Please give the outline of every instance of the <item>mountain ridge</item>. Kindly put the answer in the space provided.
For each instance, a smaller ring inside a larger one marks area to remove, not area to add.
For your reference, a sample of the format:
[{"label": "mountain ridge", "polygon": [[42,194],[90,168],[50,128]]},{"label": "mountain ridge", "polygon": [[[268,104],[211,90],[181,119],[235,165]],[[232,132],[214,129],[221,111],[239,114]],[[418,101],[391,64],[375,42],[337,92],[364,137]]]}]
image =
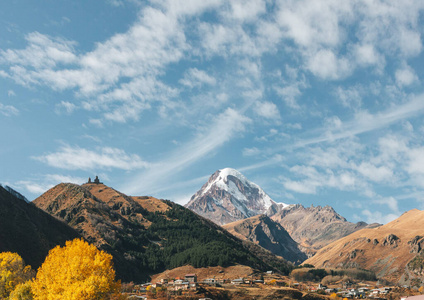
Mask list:
[{"label": "mountain ridge", "polygon": [[55,218],[32,204],[27,202],[25,197],[17,197],[15,193],[21,194],[13,189],[13,192],[0,185],[0,252],[8,251],[17,253],[23,258],[26,263],[30,265],[35,269],[39,267],[43,262],[49,251],[57,245],[63,246],[67,240],[81,237],[78,233],[64,222]]},{"label": "mountain ridge", "polygon": [[[261,258],[247,250],[248,246],[214,223],[173,202],[145,196],[128,196],[103,184],[87,183],[83,185],[69,184],[62,183],[49,190],[34,201],[36,205],[53,215],[64,220],[78,231],[90,242],[113,255],[117,277],[125,281],[141,282],[147,280],[150,275],[187,264],[197,267],[220,265],[244,264],[259,269],[273,268]],[[270,253],[264,253],[265,250],[256,249],[260,255],[276,263],[281,270],[288,272],[291,267],[285,260],[277,258]]]},{"label": "mountain ridge", "polygon": [[283,226],[294,240],[300,244],[304,252],[311,256],[318,250],[330,243],[363,228],[377,226],[380,224],[368,224],[364,222],[353,223],[349,222],[335,211],[333,207],[327,205],[323,207],[321,206],[314,206],[306,207],[300,204],[295,204],[270,216],[271,219]]},{"label": "mountain ridge", "polygon": [[200,215],[211,220],[219,225],[223,225],[252,217],[258,215],[266,214],[275,222],[279,223],[301,247],[300,249],[310,257],[318,250],[329,243],[351,233],[366,227],[371,226],[364,222],[350,223],[330,206],[305,207],[300,204],[288,204],[275,202],[257,185],[250,181],[238,171],[230,168],[225,168],[215,172],[201,188],[191,198],[185,206]]},{"label": "mountain ridge", "polygon": [[273,221],[267,215],[258,215],[256,216],[223,225],[225,229],[235,236],[244,240],[250,241],[270,251],[276,255],[278,255],[294,263],[302,263],[307,257],[299,248],[297,243],[292,239],[287,231],[279,224]]},{"label": "mountain ridge", "polygon": [[367,269],[375,272],[377,276],[396,283],[403,284],[411,284],[415,279],[423,283],[422,276],[424,268],[424,250],[424,235],[422,229],[424,226],[424,212],[417,209],[413,209],[404,213],[398,218],[384,225],[374,228],[365,228],[331,243],[317,252],[316,255],[310,258],[304,262],[320,267],[357,267]]}]

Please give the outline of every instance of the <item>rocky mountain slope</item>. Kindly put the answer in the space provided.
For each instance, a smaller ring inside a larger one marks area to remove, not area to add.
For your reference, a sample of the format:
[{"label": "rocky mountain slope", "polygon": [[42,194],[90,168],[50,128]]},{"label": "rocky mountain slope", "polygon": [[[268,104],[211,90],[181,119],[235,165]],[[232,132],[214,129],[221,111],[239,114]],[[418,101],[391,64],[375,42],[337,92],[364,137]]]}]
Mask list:
[{"label": "rocky mountain slope", "polygon": [[7,189],[0,185],[0,252],[8,251],[17,253],[23,258],[26,263],[30,265],[35,269],[39,267],[44,262],[49,250],[53,248],[57,245],[64,245],[67,240],[71,240],[80,236],[76,231],[63,222],[58,220],[30,203],[19,193],[9,188]]},{"label": "rocky mountain slope", "polygon": [[[246,249],[241,241],[210,221],[198,216],[189,210],[170,201],[156,199],[152,197],[130,197],[102,184],[88,183],[83,185],[69,184],[60,184],[45,193],[34,201],[36,205],[51,214],[65,221],[79,232],[89,241],[101,249],[105,250],[113,255],[117,277],[125,281],[141,282],[148,279],[149,275],[184,265],[189,264],[195,267],[218,266],[227,266],[240,264],[262,269],[273,268]],[[276,258],[275,262],[281,269],[287,271],[290,267],[286,261]]]},{"label": "rocky mountain slope", "polygon": [[230,223],[222,226],[232,234],[240,239],[247,240],[259,245],[275,254],[280,256],[294,263],[302,263],[307,257],[303,252],[299,250],[298,244],[294,241],[283,227],[279,224],[273,221],[267,215],[259,215],[250,218]]},{"label": "rocky mountain slope", "polygon": [[374,271],[378,277],[384,278],[390,281],[406,284],[417,283],[422,284],[424,269],[424,251],[422,250],[424,245],[424,212],[415,209],[405,213],[397,219],[385,225],[375,228],[367,228],[353,233],[324,247],[312,257],[304,262],[312,264],[316,267],[341,267],[348,268],[353,267],[362,268]]},{"label": "rocky mountain slope", "polygon": [[[258,215],[265,214],[278,223],[288,232],[293,240],[300,244],[300,249],[310,257],[318,250],[329,243],[363,228],[375,226],[360,222],[355,224],[348,221],[337,213],[330,206],[304,207],[300,205],[290,205],[273,201],[260,187],[250,181],[237,170],[227,168],[215,172],[196,194],[192,196],[186,207],[200,215],[211,220],[216,223],[221,225],[249,218]],[[274,236],[272,240],[282,240],[283,236]],[[262,243],[271,247],[271,243]],[[278,230],[274,234],[280,234]],[[264,247],[273,252],[270,248]]]},{"label": "rocky mountain slope", "polygon": [[190,201],[186,205],[186,207],[200,215],[205,217],[220,225],[222,225],[239,220],[266,213],[270,208],[276,210],[289,206],[283,203],[277,203],[270,198],[259,186],[250,181],[238,171],[230,168],[226,168],[215,172],[196,194],[192,196]]},{"label": "rocky mountain slope", "polygon": [[271,219],[283,226],[294,240],[298,242],[304,252],[311,256],[318,250],[332,242],[337,240],[354,232],[364,228],[378,226],[378,224],[369,225],[364,222],[353,223],[349,222],[343,217],[338,214],[332,207],[328,206],[323,207],[319,206],[305,207],[299,204],[290,206],[271,215]]}]

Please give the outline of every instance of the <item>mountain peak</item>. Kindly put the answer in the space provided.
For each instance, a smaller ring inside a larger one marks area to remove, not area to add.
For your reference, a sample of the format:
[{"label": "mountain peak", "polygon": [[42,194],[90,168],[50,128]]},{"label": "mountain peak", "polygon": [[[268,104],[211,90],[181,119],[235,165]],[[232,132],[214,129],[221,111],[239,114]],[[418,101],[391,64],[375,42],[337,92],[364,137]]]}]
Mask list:
[{"label": "mountain peak", "polygon": [[284,208],[289,205],[275,202],[264,192],[260,186],[248,180],[245,176],[235,169],[229,168],[225,168],[215,172],[197,193],[193,195],[190,201],[186,206],[201,215],[219,224],[224,224],[257,215],[266,213],[270,207],[277,207]]}]

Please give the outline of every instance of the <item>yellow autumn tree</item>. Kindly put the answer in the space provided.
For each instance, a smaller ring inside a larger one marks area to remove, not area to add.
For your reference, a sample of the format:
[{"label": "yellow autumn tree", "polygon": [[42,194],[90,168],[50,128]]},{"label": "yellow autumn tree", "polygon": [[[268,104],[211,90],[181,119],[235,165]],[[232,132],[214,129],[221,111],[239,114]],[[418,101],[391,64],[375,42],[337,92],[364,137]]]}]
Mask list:
[{"label": "yellow autumn tree", "polygon": [[8,252],[2,252],[0,255],[0,299],[7,299],[10,293],[14,290],[16,286],[32,278],[34,274],[30,266],[25,266],[24,260],[16,253]]},{"label": "yellow autumn tree", "polygon": [[119,290],[120,283],[115,281],[115,272],[113,268],[111,255],[103,251],[98,250],[95,246],[88,243],[81,239],[66,242],[66,247],[57,246],[50,251],[45,261],[39,269],[32,285],[32,291],[36,300],[85,300],[108,299],[113,294]]},{"label": "yellow autumn tree", "polygon": [[31,281],[27,281],[27,282],[17,285],[15,289],[10,293],[9,300],[32,300],[33,298],[31,287],[32,282]]},{"label": "yellow autumn tree", "polygon": [[339,298],[339,296],[335,293],[333,293],[328,297],[332,300],[338,300]]}]

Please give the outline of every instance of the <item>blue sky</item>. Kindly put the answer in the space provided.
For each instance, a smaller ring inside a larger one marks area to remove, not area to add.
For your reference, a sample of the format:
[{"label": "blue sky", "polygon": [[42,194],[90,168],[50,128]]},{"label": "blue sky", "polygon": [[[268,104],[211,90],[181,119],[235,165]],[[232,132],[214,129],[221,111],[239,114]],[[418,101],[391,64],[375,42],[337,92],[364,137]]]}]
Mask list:
[{"label": "blue sky", "polygon": [[56,0],[43,1],[16,0],[0,2],[0,126],[2,133],[0,148],[0,182],[11,186],[32,200],[59,182],[82,183],[97,174],[106,184],[130,195],[151,195],[184,204],[216,170],[229,167],[240,170],[246,177],[260,185],[276,202],[330,205],[349,220],[386,223],[412,208],[424,209],[424,144],[423,43],[422,38],[424,1],[351,1],[183,0],[158,1],[116,0],[102,1]]}]

